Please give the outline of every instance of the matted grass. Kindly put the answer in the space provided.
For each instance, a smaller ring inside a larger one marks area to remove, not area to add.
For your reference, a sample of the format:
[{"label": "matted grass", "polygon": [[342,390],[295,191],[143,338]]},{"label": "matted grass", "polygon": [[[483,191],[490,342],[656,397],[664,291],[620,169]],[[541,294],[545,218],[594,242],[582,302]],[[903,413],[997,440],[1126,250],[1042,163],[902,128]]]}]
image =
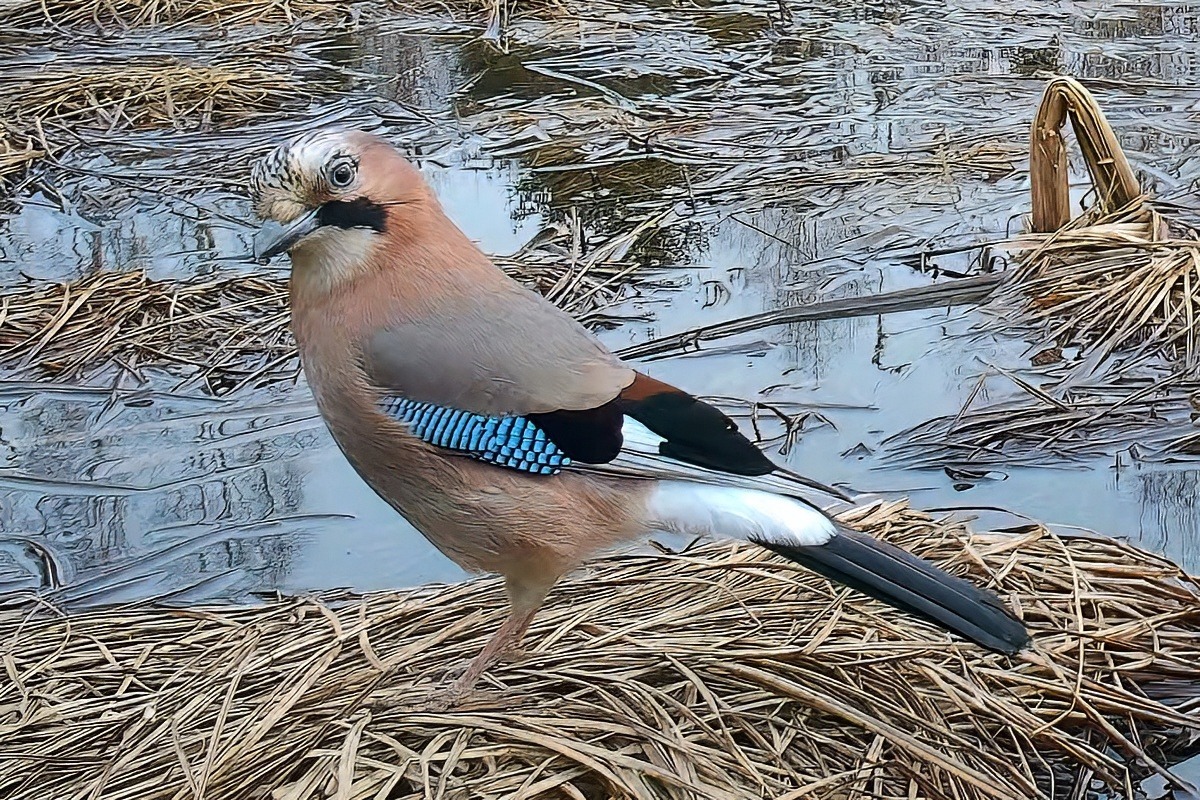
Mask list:
[{"label": "matted grass", "polygon": [[[1047,86],[1032,128],[1030,155],[1031,201],[1030,232],[1015,243],[1018,267],[1007,278],[996,305],[1020,303],[1034,319],[1050,322],[1045,341],[1062,346],[1082,344],[1092,366],[1118,350],[1131,354],[1162,353],[1179,360],[1186,373],[1195,374],[1200,364],[1195,321],[1200,314],[1200,235],[1194,230],[1168,224],[1143,193],[1112,129],[1092,95],[1073,78],[1055,78]],[[1071,220],[1066,152],[1061,130],[1069,117],[1094,186],[1095,202],[1086,212]]]},{"label": "matted grass", "polygon": [[238,119],[266,110],[283,108],[287,103],[308,95],[292,77],[249,60],[231,61],[218,65],[185,64],[174,60],[137,59],[86,66],[47,67],[11,80],[0,94],[0,112],[17,124],[37,124],[61,126],[98,126],[108,130],[167,126],[192,127]]},{"label": "matted grass", "polygon": [[[192,283],[150,280],[144,274],[102,272],[74,282],[46,285],[0,295],[0,367],[60,379],[80,378],[111,365],[132,371],[145,367],[175,367],[214,394],[224,394],[245,386],[295,378],[299,368],[290,327],[286,278],[276,275],[249,275]],[[513,277],[534,288],[587,324],[601,321],[602,311],[638,267],[624,258],[631,245],[657,228],[654,220],[604,241],[592,243],[586,255],[578,251],[579,229],[549,230],[516,254],[496,260]]]},{"label": "matted grass", "polygon": [[83,280],[0,297],[0,363],[16,369],[32,368],[42,375],[62,378],[75,377],[114,362],[131,370],[148,364],[182,366],[197,375],[212,393],[223,393],[258,378],[289,377],[296,375],[295,348],[289,327],[286,282],[278,278],[251,276],[190,284],[149,280],[141,273],[101,273]]},{"label": "matted grass", "polygon": [[1095,208],[1048,235],[1032,235],[1017,242],[1018,266],[995,299],[999,305],[1021,300],[1031,319],[1048,323],[1044,341],[1060,346],[1080,344],[1092,365],[1117,352],[1128,358],[1161,354],[1179,362],[1184,371],[1194,376],[1200,367],[1196,322],[1200,312],[1200,242],[1193,238],[1197,231],[1184,231],[1172,236],[1164,219],[1140,196],[1119,209]]},{"label": "matted grass", "polygon": [[19,0],[8,5],[5,22],[14,27],[46,24],[54,27],[87,26],[124,29],[138,27],[201,23],[219,25],[252,24],[279,22],[291,23],[301,19],[333,15],[344,9],[347,4],[321,0]]},{"label": "matted grass", "polygon": [[671,557],[625,556],[601,561],[558,587],[532,629],[526,659],[490,671],[485,687],[466,707],[446,714],[411,711],[447,671],[475,652],[504,614],[503,591],[496,581],[358,597],[286,599],[255,608],[173,610],[142,607],[60,615],[41,605],[0,611],[6,682],[0,684],[0,793],[12,800],[56,798],[479,798],[1086,797],[1094,778],[1128,795],[1136,777],[1195,750],[1200,650],[1200,584],[1161,559],[1107,538],[1060,538],[1035,525],[1013,533],[975,534],[896,504],[859,508],[846,516],[857,525],[996,587],[1031,625],[1036,649],[1015,660],[983,652],[755,548],[712,545]]},{"label": "matted grass", "polygon": [[[242,25],[291,24],[306,21],[350,20],[355,17],[354,3],[331,0],[14,0],[5,7],[6,18],[1,21],[14,28],[24,27],[79,28],[124,29],[204,24],[223,27]],[[565,13],[566,8],[557,2],[518,0],[395,0],[391,5],[403,9],[414,9],[477,17],[486,24],[489,36],[498,40],[511,18],[519,12],[533,10]]]},{"label": "matted grass", "polygon": [[[1032,127],[1030,150],[1031,208],[1027,233],[1004,245],[1016,261],[983,309],[996,320],[986,330],[1026,333],[1037,372],[991,367],[957,414],[935,418],[889,438],[892,463],[911,466],[1044,464],[1048,458],[1089,459],[1139,444],[1148,449],[1186,455],[1191,440],[1176,442],[1200,373],[1200,232],[1165,218],[1142,191],[1112,129],[1092,95],[1073,78],[1056,78],[1048,83]],[[1094,203],[1078,216],[1071,219],[1066,152],[1062,129],[1069,118],[1094,187]],[[992,404],[976,403],[986,380],[995,377],[1013,382],[1023,393],[1016,399]],[[1074,349],[1079,355],[1064,359],[1063,350]]]},{"label": "matted grass", "polygon": [[0,121],[0,189],[4,188],[5,183],[24,172],[30,164],[47,155],[47,148],[34,140],[29,134],[18,131],[7,122]]},{"label": "matted grass", "polygon": [[204,131],[304,103],[321,84],[311,79],[300,81],[288,71],[266,65],[257,58],[227,58],[220,64],[187,63],[174,58],[139,57],[8,70],[0,79],[0,180],[13,182],[35,162],[93,134],[158,129]]},{"label": "matted grass", "polygon": [[[1032,466],[1074,461],[1084,462],[1129,449],[1133,459],[1194,453],[1195,432],[1179,436],[1195,427],[1188,414],[1192,406],[1188,393],[1200,398],[1200,383],[1195,381],[1130,379],[1105,385],[1084,386],[1052,395],[1011,373],[986,373],[976,384],[964,408],[956,415],[935,417],[885,440],[888,465],[909,468],[936,468],[951,464],[966,468]],[[1015,382],[1024,393],[1013,401],[974,404],[991,382]]]}]

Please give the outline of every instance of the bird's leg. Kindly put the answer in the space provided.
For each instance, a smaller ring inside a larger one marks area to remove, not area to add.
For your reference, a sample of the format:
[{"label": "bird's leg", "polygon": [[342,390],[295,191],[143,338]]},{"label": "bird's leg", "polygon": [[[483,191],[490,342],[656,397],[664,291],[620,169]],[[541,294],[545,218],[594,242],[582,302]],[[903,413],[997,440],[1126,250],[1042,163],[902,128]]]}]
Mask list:
[{"label": "bird's leg", "polygon": [[551,584],[534,586],[508,578],[506,582],[511,608],[507,619],[488,641],[481,652],[472,660],[465,670],[437,700],[437,706],[450,707],[458,704],[472,691],[486,670],[508,655],[517,652],[532,621],[542,604]]},{"label": "bird's leg", "polygon": [[524,636],[538,609],[531,608],[522,610],[513,609],[508,618],[489,640],[482,651],[473,659],[462,674],[457,678],[449,689],[448,694],[455,699],[461,699],[473,689],[486,670],[500,661],[503,657],[519,648]]}]

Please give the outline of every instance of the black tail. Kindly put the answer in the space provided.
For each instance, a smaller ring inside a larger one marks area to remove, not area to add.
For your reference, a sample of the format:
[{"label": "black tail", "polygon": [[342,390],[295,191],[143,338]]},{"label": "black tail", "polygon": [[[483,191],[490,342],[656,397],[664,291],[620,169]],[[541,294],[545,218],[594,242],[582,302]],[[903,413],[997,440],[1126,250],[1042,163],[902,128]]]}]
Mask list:
[{"label": "black tail", "polygon": [[994,594],[960,578],[951,575],[906,551],[857,531],[838,525],[838,534],[825,544],[818,546],[796,546],[762,541],[756,542],[829,578],[904,611],[919,616],[990,649],[1010,654],[1016,653],[1028,643],[1029,636],[1024,626]]}]

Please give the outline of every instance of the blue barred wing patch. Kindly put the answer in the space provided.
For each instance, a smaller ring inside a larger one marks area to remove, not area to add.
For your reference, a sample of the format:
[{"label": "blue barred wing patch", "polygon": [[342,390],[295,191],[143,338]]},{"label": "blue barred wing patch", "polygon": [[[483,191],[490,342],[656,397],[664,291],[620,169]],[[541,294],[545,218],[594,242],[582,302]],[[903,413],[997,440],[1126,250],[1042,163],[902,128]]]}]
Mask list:
[{"label": "blue barred wing patch", "polygon": [[571,462],[541,429],[524,417],[493,417],[417,401],[397,396],[386,396],[379,402],[382,412],[406,425],[412,433],[431,445],[460,452],[473,458],[499,466],[539,475],[557,474]]}]

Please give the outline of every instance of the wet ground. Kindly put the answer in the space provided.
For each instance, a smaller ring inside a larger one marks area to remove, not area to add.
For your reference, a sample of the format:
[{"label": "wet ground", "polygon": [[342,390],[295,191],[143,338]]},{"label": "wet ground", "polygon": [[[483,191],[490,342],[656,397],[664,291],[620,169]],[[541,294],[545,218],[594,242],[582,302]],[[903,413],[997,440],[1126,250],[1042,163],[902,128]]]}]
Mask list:
[{"label": "wet ground", "polygon": [[[1200,5],[1130,3],[903,2],[802,4],[772,2],[589,5],[587,13],[518,16],[490,42],[485,22],[432,13],[361,18],[358,30],[331,35],[309,25],[273,47],[270,30],[245,29],[213,41],[182,28],[154,46],[178,57],[213,62],[255,49],[319,98],[215,129],[94,134],[65,156],[52,193],[33,186],[18,195],[0,226],[0,284],[13,291],[29,281],[70,280],[105,270],[144,269],[153,277],[183,280],[262,269],[246,261],[253,220],[241,192],[250,158],[287,133],[323,122],[382,129],[417,158],[454,219],[489,253],[510,255],[546,226],[578,218],[588,241],[608,239],[644,219],[659,221],[629,252],[644,267],[603,312],[616,322],[601,334],[614,349],[694,327],[776,308],[916,286],[994,267],[989,251],[967,247],[1017,231],[1028,204],[1028,127],[1046,77],[1054,72],[1081,77],[1101,102],[1143,180],[1183,218],[1195,217],[1200,135]],[[364,590],[458,579],[462,575],[359,482],[325,433],[301,379],[216,399],[153,367],[96,374],[77,386],[48,386],[14,373],[0,393],[0,591],[54,587],[53,599],[77,604],[164,597],[190,602],[347,587]],[[1049,454],[1036,466],[910,469],[890,458],[888,438],[934,417],[956,414],[991,366],[1030,376],[1030,345],[1021,336],[979,332],[986,318],[977,308],[958,307],[770,328],[643,365],[646,371],[700,394],[768,403],[798,422],[791,440],[761,407],[762,432],[773,455],[823,481],[888,495],[907,495],[923,508],[1001,508],[1036,519],[1120,535],[1200,570],[1199,468],[1185,461],[1141,460],[1121,442],[1082,462]],[[151,35],[136,32],[14,47],[14,64],[28,66],[85,51],[136,53]],[[1010,379],[993,375],[975,403],[1021,394]],[[982,511],[983,524],[1014,524],[1014,517]]]}]

